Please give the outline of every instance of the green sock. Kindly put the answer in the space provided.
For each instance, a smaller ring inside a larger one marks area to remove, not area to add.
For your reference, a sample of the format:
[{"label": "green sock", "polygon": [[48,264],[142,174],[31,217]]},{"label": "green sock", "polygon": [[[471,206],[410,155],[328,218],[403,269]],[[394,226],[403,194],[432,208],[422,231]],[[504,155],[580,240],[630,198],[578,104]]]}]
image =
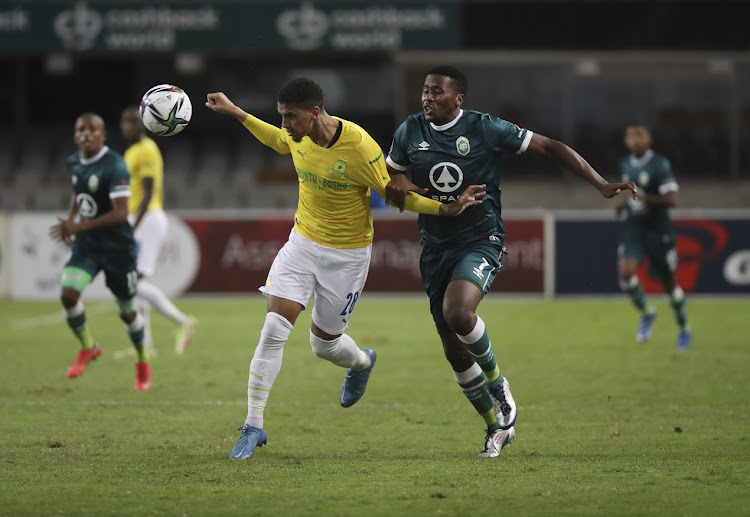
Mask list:
[{"label": "green sock", "polygon": [[677,287],[670,296],[670,303],[673,310],[679,326],[683,330],[688,324],[688,317],[686,307],[686,298],[681,288]]},{"label": "green sock", "polygon": [[70,309],[64,309],[67,323],[79,341],[82,347],[86,350],[91,350],[94,346],[94,340],[90,329],[88,329],[86,321],[86,315],[82,303],[79,302],[77,305]]},{"label": "green sock", "polygon": [[145,331],[143,317],[138,313],[135,319],[130,323],[126,324],[129,337],[136,351],[136,358],[138,363],[147,362],[149,358],[147,349],[144,345]]},{"label": "green sock", "polygon": [[466,397],[484,420],[490,432],[499,428],[494,410],[494,405],[489,393],[485,379],[484,373],[478,365],[475,364],[464,372],[454,372],[454,378],[461,388]]},{"label": "green sock", "polygon": [[473,330],[466,336],[457,335],[459,339],[463,342],[469,352],[484,373],[486,381],[492,386],[503,382],[503,377],[498,366],[485,324],[481,318],[477,315],[477,322]]},{"label": "green sock", "polygon": [[639,279],[634,275],[628,283],[621,283],[621,287],[624,292],[628,294],[632,302],[640,312],[646,312],[647,302]]}]

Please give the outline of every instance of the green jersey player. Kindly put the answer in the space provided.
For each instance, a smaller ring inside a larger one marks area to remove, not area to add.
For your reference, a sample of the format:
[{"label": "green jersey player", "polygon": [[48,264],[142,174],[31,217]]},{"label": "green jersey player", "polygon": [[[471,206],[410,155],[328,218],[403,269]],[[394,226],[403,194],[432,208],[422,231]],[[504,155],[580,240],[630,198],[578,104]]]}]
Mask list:
[{"label": "green jersey player", "polygon": [[669,296],[680,329],[676,345],[678,349],[687,349],[691,346],[692,332],[688,327],[685,294],[675,280],[677,261],[674,230],[668,209],[675,207],[678,185],[673,176],[670,163],[667,158],[651,150],[652,138],[649,129],[640,123],[628,125],[625,132],[625,145],[631,154],[621,159],[619,167],[624,181],[634,181],[639,188],[640,198],[615,207],[617,214],[627,212],[625,237],[618,250],[618,274],[621,288],[629,295],[633,303],[641,313],[641,320],[636,339],[643,343],[650,338],[656,312],[654,307],[648,307],[636,270],[646,257],[650,258],[652,270],[659,276],[665,291]]},{"label": "green jersey player", "polygon": [[123,158],[105,145],[106,133],[102,117],[92,113],[85,113],[75,121],[74,140],[79,150],[68,158],[67,165],[71,178],[73,194],[67,219],[58,218],[58,223],[50,227],[50,235],[54,240],[64,242],[72,247],[72,253],[62,272],[61,287],[61,300],[68,325],[79,340],[81,348],[74,362],[67,370],[67,377],[74,378],[83,374],[89,363],[101,354],[101,349],[95,341],[86,323],[86,316],[81,297],[82,292],[100,271],[104,271],[106,284],[115,297],[121,318],[125,323],[131,341],[137,352],[135,389],[141,391],[150,390],[152,385],[150,366],[144,345],[144,318],[137,312],[134,299],[137,290],[136,247],[132,229],[127,220],[130,190],[128,170]]},{"label": "green jersey player", "polygon": [[[413,191],[448,203],[469,184],[486,184],[486,193],[481,204],[469,208],[460,216],[447,221],[420,214],[419,221],[423,251],[419,262],[424,287],[429,297],[432,316],[456,381],[487,426],[487,436],[480,457],[498,457],[503,446],[513,440],[517,410],[506,379],[500,372],[485,324],[475,311],[503,264],[505,232],[501,214],[500,159],[503,152],[520,153],[529,152],[550,158],[562,166],[577,173],[590,183],[605,197],[611,198],[623,190],[637,191],[634,183],[608,183],[580,155],[564,144],[488,114],[462,109],[467,83],[465,76],[454,67],[440,66],[428,72],[422,90],[422,112],[408,117],[396,131],[387,161],[391,181],[386,189],[386,198],[400,208],[406,192]],[[411,172],[411,182],[403,174]]]}]

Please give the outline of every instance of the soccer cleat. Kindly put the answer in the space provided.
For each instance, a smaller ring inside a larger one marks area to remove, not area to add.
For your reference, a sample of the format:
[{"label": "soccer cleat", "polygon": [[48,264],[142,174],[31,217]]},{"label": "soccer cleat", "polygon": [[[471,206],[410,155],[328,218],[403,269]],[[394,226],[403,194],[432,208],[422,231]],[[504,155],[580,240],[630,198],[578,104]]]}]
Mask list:
[{"label": "soccer cleat", "polygon": [[689,329],[681,329],[678,335],[677,343],[676,344],[676,348],[682,350],[691,348],[692,338],[692,331]]},{"label": "soccer cleat", "polygon": [[69,378],[74,378],[82,375],[85,371],[89,362],[90,362],[98,358],[101,354],[101,349],[98,344],[95,343],[93,348],[89,350],[84,349],[80,349],[76,358],[72,364],[67,370],[66,375]]},{"label": "soccer cleat", "polygon": [[141,363],[135,362],[136,374],[136,378],[134,384],[134,389],[137,391],[150,391],[152,387],[152,380],[150,364],[149,362],[145,362]]},{"label": "soccer cleat", "polygon": [[483,450],[478,455],[479,458],[490,458],[499,457],[503,448],[508,445],[516,436],[514,426],[506,430],[502,430],[502,429],[487,433]]},{"label": "soccer cleat", "polygon": [[512,427],[515,423],[517,416],[517,407],[510,390],[507,378],[503,378],[503,383],[494,385],[489,387],[489,392],[492,399],[497,420],[501,429],[506,430]]},{"label": "soccer cleat", "polygon": [[639,343],[643,343],[649,340],[651,336],[652,332],[652,327],[657,315],[655,308],[652,307],[646,312],[642,315],[640,325],[636,336]]},{"label": "soccer cleat", "polygon": [[181,354],[191,345],[196,319],[193,317],[188,317],[184,324],[179,327],[176,334],[176,340],[175,349],[177,354]]},{"label": "soccer cleat", "polygon": [[365,369],[356,371],[349,368],[347,371],[346,376],[340,391],[339,402],[342,407],[350,407],[356,403],[363,395],[365,391],[370,374],[374,366],[376,359],[376,352],[371,348],[366,348],[363,350],[370,358],[370,365]]},{"label": "soccer cleat", "polygon": [[252,459],[254,456],[255,447],[261,447],[267,443],[267,435],[264,430],[246,424],[237,430],[242,431],[239,440],[231,452],[229,458],[233,460]]}]

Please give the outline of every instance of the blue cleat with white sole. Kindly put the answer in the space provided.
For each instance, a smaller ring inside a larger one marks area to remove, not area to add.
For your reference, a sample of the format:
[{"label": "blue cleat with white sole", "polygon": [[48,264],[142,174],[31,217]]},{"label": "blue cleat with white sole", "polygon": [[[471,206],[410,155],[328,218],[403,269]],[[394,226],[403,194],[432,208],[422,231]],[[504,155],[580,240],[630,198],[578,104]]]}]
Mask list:
[{"label": "blue cleat with white sole", "polygon": [[235,460],[251,459],[253,458],[256,447],[261,447],[267,443],[267,433],[263,430],[246,424],[237,430],[242,431],[239,440],[230,454],[230,459]]},{"label": "blue cleat with white sole", "polygon": [[692,338],[692,331],[689,329],[683,329],[679,331],[676,347],[679,350],[685,350],[691,348]]},{"label": "blue cleat with white sole", "polygon": [[649,340],[651,336],[652,332],[652,327],[657,315],[656,310],[652,308],[642,315],[640,325],[637,334],[637,340],[639,343],[643,343]]},{"label": "blue cleat with white sole", "polygon": [[366,348],[363,350],[370,358],[370,365],[365,369],[356,371],[349,368],[347,371],[346,376],[341,388],[339,399],[340,405],[345,408],[354,405],[364,394],[370,374],[374,366],[376,359],[376,352],[371,348]]}]

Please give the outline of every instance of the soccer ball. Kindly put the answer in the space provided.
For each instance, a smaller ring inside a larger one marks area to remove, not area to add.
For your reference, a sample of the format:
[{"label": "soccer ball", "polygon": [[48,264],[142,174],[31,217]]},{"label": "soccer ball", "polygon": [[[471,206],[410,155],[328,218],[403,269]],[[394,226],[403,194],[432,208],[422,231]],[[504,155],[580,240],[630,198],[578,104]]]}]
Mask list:
[{"label": "soccer ball", "polygon": [[151,133],[162,136],[170,136],[181,132],[190,122],[192,114],[192,104],[187,94],[179,87],[169,84],[160,84],[149,89],[142,98],[139,111],[142,122]]}]

